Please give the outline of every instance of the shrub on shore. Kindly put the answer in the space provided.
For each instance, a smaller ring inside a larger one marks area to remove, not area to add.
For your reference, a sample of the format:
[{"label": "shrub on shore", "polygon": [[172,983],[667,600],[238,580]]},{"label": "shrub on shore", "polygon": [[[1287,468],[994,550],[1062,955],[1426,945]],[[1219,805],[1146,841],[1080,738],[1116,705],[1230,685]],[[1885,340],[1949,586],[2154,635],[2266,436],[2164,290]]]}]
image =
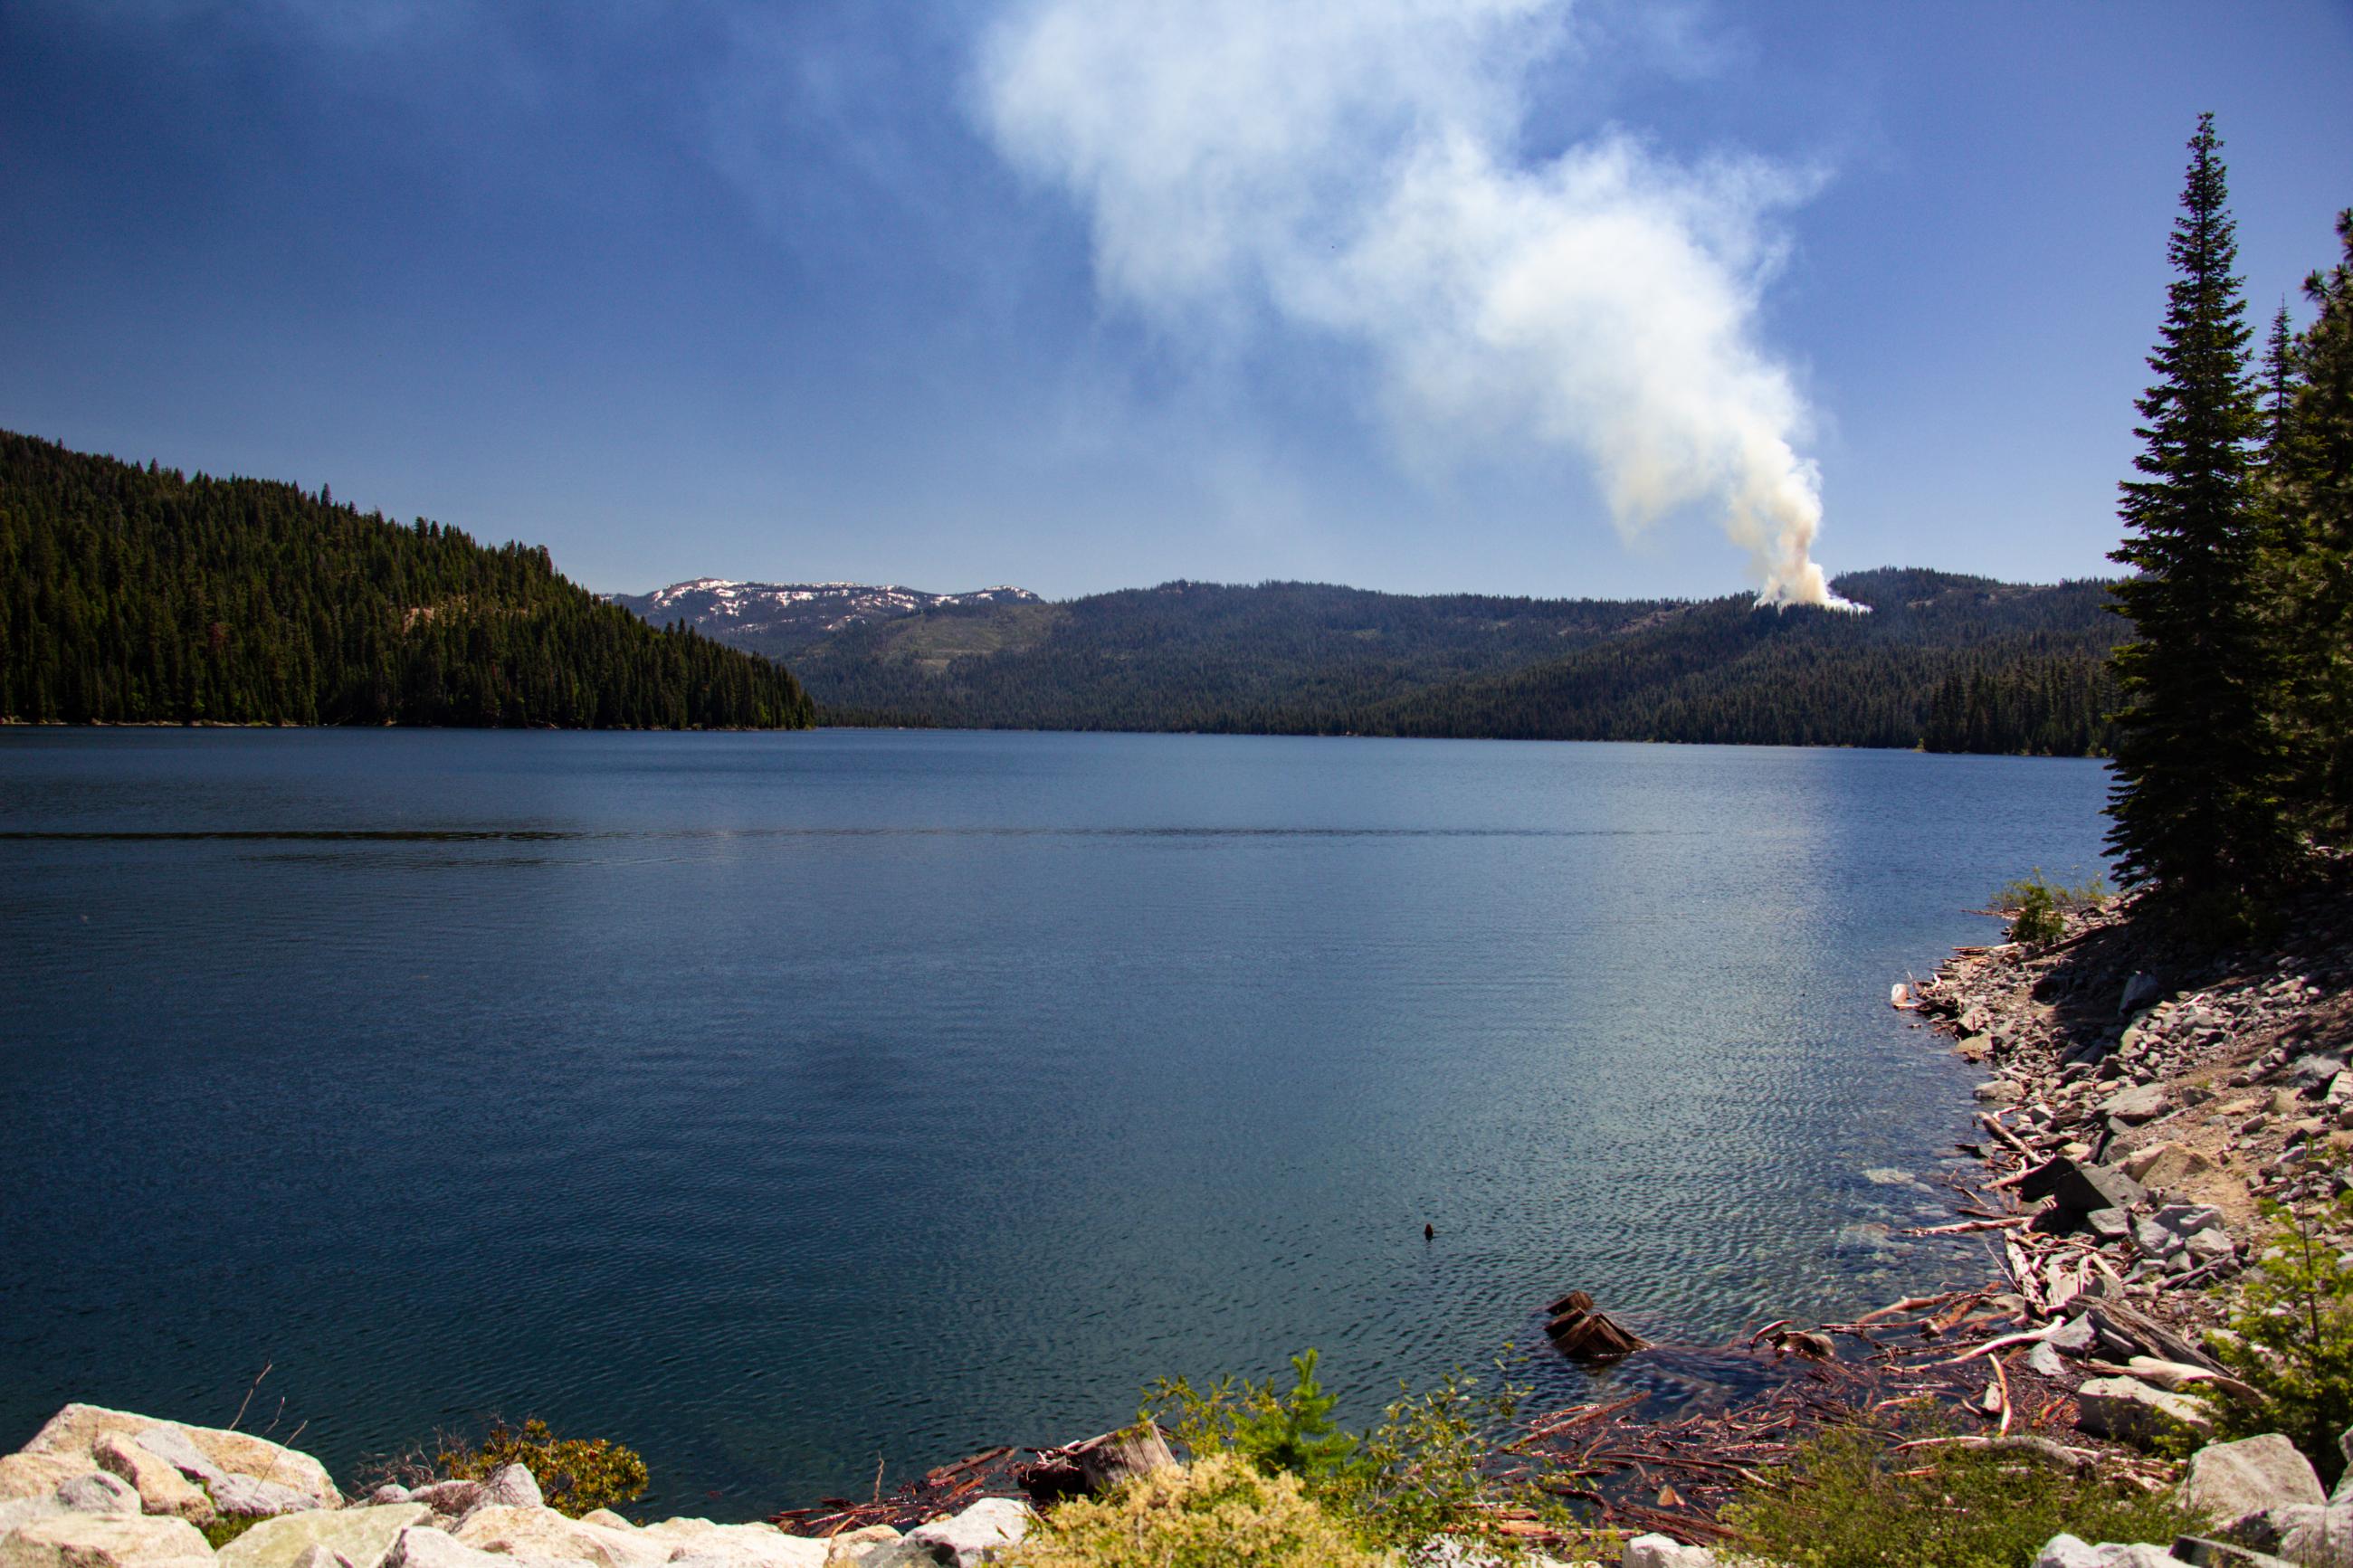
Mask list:
[{"label": "shrub on shore", "polygon": [[2216,1440],[2277,1432],[2288,1436],[2313,1464],[2326,1484],[2334,1485],[2347,1464],[2337,1437],[2353,1424],[2353,1268],[2327,1235],[2353,1226],[2353,1195],[2341,1195],[2324,1205],[2288,1205],[2265,1200],[2261,1211],[2274,1227],[2247,1269],[2227,1332],[2211,1336],[2215,1358],[2259,1396],[2254,1403],[2218,1396],[2207,1401],[2216,1417]]},{"label": "shrub on shore", "polygon": [[1359,1436],[1341,1430],[1330,1418],[1335,1397],[1324,1392],[1315,1376],[1316,1351],[1293,1358],[1294,1383],[1289,1392],[1229,1376],[1201,1392],[1183,1379],[1163,1380],[1148,1388],[1144,1415],[1161,1424],[1196,1458],[1231,1456],[1266,1474],[1293,1476],[1309,1498],[1349,1522],[1357,1534],[1372,1544],[1411,1547],[1441,1533],[1483,1539],[1493,1534],[1498,1502],[1566,1523],[1566,1512],[1556,1500],[1524,1487],[1507,1497],[1486,1477],[1496,1435],[1507,1429],[1525,1393],[1501,1375],[1491,1391],[1459,1371],[1419,1394],[1404,1384],[1377,1426]]},{"label": "shrub on shore", "polygon": [[1103,1499],[1071,1500],[1058,1507],[1001,1560],[1010,1568],[1224,1568],[1240,1562],[1264,1568],[1378,1568],[1389,1560],[1366,1544],[1350,1522],[1310,1496],[1301,1478],[1286,1471],[1265,1472],[1236,1451],[1206,1453],[1189,1467],[1168,1467],[1128,1482]]},{"label": "shrub on shore", "polygon": [[483,1479],[509,1463],[522,1463],[537,1482],[547,1505],[572,1518],[635,1500],[644,1492],[649,1476],[639,1454],[607,1438],[586,1439],[556,1436],[544,1421],[530,1417],[519,1430],[497,1422],[478,1444],[443,1436],[433,1467],[443,1477],[459,1479]]},{"label": "shrub on shore", "polygon": [[2037,867],[2027,877],[2007,883],[1995,891],[1989,910],[2010,917],[2009,941],[2038,946],[2063,936],[2067,914],[2103,906],[2111,895],[2104,879],[2095,876],[2073,886],[2046,879]]},{"label": "shrub on shore", "polygon": [[[2028,1568],[2052,1536],[2065,1531],[2087,1541],[2167,1542],[2200,1523],[2169,1496],[2149,1496],[2119,1482],[2070,1471],[2031,1449],[1984,1448],[1935,1441],[1941,1432],[1849,1428],[1829,1430],[1799,1447],[1790,1463],[1722,1510],[1720,1521],[1741,1533],[1746,1549],[1790,1568]],[[1928,1446],[1901,1447],[1907,1436]]]}]

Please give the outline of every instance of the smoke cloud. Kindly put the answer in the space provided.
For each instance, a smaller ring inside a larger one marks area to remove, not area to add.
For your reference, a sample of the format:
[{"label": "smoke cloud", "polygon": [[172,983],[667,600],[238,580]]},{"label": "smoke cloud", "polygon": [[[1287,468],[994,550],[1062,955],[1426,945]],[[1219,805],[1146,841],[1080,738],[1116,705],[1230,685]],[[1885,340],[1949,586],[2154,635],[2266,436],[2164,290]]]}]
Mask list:
[{"label": "smoke cloud", "polygon": [[1558,0],[1020,0],[984,40],[978,77],[982,121],[999,151],[1015,167],[1074,196],[1092,222],[1097,284],[1105,296],[1183,333],[1229,334],[1267,316],[1362,344],[1378,369],[1377,392],[1390,422],[1414,445],[1506,451],[1522,443],[1583,455],[1623,532],[1689,506],[1711,508],[1749,556],[1761,603],[1840,605],[1810,555],[1821,516],[1818,470],[1799,451],[1809,411],[1791,377],[1757,344],[1757,293],[1779,259],[1771,220],[1810,190],[1810,180],[1750,158],[1678,164],[1624,134],[1608,134],[1541,161],[1517,159],[1525,63],[1558,49],[1568,18]]}]

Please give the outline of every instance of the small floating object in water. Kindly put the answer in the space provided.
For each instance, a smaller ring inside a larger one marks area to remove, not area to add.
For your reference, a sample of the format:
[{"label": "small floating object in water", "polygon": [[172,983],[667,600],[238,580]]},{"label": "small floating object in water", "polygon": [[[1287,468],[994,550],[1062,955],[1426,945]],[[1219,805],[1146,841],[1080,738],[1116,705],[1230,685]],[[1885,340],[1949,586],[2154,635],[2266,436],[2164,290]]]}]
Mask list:
[{"label": "small floating object in water", "polygon": [[1434,1225],[1426,1222],[1424,1228],[1424,1236],[1426,1243],[1434,1240]]}]

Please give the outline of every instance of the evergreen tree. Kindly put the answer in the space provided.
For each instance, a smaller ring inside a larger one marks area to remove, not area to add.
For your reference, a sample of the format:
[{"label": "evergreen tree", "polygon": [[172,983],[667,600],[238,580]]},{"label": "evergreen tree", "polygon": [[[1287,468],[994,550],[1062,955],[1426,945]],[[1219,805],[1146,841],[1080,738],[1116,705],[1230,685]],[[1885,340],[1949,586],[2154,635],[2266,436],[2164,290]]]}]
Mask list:
[{"label": "evergreen tree", "polygon": [[1253,1389],[1254,1397],[1239,1420],[1235,1435],[1236,1447],[1264,1471],[1287,1471],[1313,1479],[1326,1479],[1345,1470],[1351,1463],[1358,1440],[1331,1420],[1338,1396],[1324,1390],[1314,1373],[1319,1352],[1313,1347],[1292,1358],[1295,1385],[1287,1396],[1275,1395],[1271,1379],[1262,1390]]},{"label": "evergreen tree", "polygon": [[2135,405],[2147,422],[2135,432],[2146,444],[2134,464],[2144,478],[2121,484],[2126,540],[2110,557],[2137,573],[2114,590],[2138,637],[2115,655],[2123,707],[2117,716],[2117,781],[2111,793],[2109,843],[2126,884],[2153,883],[2166,903],[2211,927],[2242,921],[2290,854],[2280,803],[2281,761],[2275,732],[2271,649],[2257,594],[2261,530],[2253,498],[2251,445],[2262,429],[2226,184],[2211,113],[2200,117],[2168,253],[2176,271],[2160,342],[2147,362],[2159,378]]},{"label": "evergreen tree", "polygon": [[2284,300],[2275,314],[2263,359],[2263,451],[2265,466],[2274,466],[2291,445],[2291,421],[2297,383],[2295,342],[2287,307]]},{"label": "evergreen tree", "polygon": [[2272,463],[2290,551],[2286,575],[2293,608],[2287,623],[2288,709],[2292,794],[2297,824],[2325,840],[2343,845],[2353,822],[2353,208],[2337,220],[2342,255],[2334,268],[2311,275],[2305,287],[2318,313],[2296,348],[2298,381]]}]

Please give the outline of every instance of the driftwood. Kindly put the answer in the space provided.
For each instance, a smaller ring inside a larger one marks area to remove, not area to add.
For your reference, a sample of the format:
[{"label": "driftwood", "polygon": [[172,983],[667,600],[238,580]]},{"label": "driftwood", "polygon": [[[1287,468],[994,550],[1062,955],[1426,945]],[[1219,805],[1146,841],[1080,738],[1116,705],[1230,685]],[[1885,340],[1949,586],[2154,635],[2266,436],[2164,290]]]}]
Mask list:
[{"label": "driftwood", "polygon": [[2088,1310],[2094,1325],[2102,1336],[2131,1346],[2134,1353],[2147,1355],[2152,1360],[2179,1363],[2211,1373],[2221,1372],[2220,1365],[2200,1347],[2171,1329],[2153,1320],[2113,1295],[2105,1295],[2094,1300]]}]

